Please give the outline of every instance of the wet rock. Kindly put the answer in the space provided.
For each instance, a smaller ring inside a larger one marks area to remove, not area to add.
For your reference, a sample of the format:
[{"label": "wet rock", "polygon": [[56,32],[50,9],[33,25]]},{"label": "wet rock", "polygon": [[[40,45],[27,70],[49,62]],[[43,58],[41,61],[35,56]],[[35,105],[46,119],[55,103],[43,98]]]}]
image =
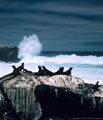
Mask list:
[{"label": "wet rock", "polygon": [[[83,89],[84,82],[81,80],[71,76],[61,75],[51,76],[53,77],[47,76],[33,76],[35,75],[31,72],[21,72],[21,75],[17,75],[17,76],[13,78],[14,77],[10,74],[5,76],[1,79],[0,78],[0,82],[3,82],[3,85],[4,91],[7,95],[10,101],[11,101],[11,105],[12,105],[16,112],[20,117],[23,120],[35,120],[39,119],[42,114],[41,109],[40,103],[39,103],[35,97],[34,90],[35,92],[35,87],[40,84],[45,84],[55,86],[69,87],[73,90],[77,89],[78,87],[82,86],[81,90],[82,89]],[[2,114],[8,113],[7,109],[7,105],[6,104],[2,94],[0,94],[0,107],[5,108],[1,111],[1,115]],[[57,94],[58,96],[58,94],[55,88],[56,95]],[[79,90],[78,92],[80,92]],[[4,106],[6,107],[3,107]],[[2,113],[3,112],[5,113]],[[7,118],[7,115],[6,116]]]},{"label": "wet rock", "polygon": [[[47,116],[47,118],[55,115],[54,113],[52,114],[53,109],[58,116],[57,117],[61,118],[65,116],[68,117],[68,115],[75,115],[75,112],[68,110],[69,106],[70,108],[72,104],[77,105],[75,110],[77,110],[78,111],[76,114],[76,115],[80,113],[79,112],[77,109],[78,108],[82,108],[79,106],[81,102],[85,103],[85,111],[89,111],[88,110],[86,107],[87,101],[95,101],[92,103],[89,102],[92,107],[93,105],[92,109],[94,110],[93,108],[96,102],[96,101],[100,101],[99,108],[96,110],[100,109],[101,111],[102,107],[102,101],[101,97],[103,97],[103,87],[101,86],[100,86],[98,91],[94,92],[93,85],[87,84],[84,83],[84,81],[78,78],[71,76],[62,75],[48,76],[38,76],[34,75],[34,73],[26,71],[25,72],[21,72],[21,74],[14,77],[10,74],[5,76],[0,79],[0,85],[2,82],[2,86],[4,90],[4,91],[7,95],[8,99],[10,100],[11,104],[15,111],[19,116],[21,120],[38,120],[42,115],[46,117]],[[1,90],[0,92],[0,117],[7,119],[11,119],[12,115],[10,112],[12,110],[8,109],[8,107],[7,102],[2,94]],[[65,113],[62,113],[60,117],[59,115],[63,106],[66,106],[65,110]],[[38,90],[36,86],[41,85],[43,84],[47,85],[43,87],[40,86]],[[58,113],[56,113],[56,109],[58,111],[59,108],[61,108]],[[35,87],[36,89],[36,98],[34,92],[35,91]],[[95,99],[96,95],[98,99],[95,100]],[[72,98],[73,96],[73,101],[69,98]],[[46,107],[45,109],[46,102],[47,103],[48,103]],[[69,104],[68,101],[68,100],[71,100]],[[50,116],[48,116],[49,112],[50,114]],[[76,97],[78,98],[76,101]],[[48,105],[52,104],[51,105],[51,106]],[[57,108],[54,107],[57,106]],[[46,112],[45,111],[47,111],[47,115]],[[39,93],[37,92],[40,91]],[[71,91],[71,95],[70,93]],[[78,105],[77,103],[78,101]]]},{"label": "wet rock", "polygon": [[[40,83],[39,82],[35,80],[34,82],[34,78],[33,76],[19,75],[18,76],[9,80],[3,82],[3,85],[4,91],[7,95],[9,99],[10,100],[13,107],[18,115],[20,116],[21,120],[38,120],[41,115],[41,109],[40,105],[36,99],[34,94],[35,86]],[[13,116],[11,115],[12,116],[8,115],[9,110],[8,112],[7,108],[7,104],[5,108],[4,107],[4,112],[3,114],[7,113],[6,117],[9,118]],[[5,102],[2,101],[6,101],[5,100],[2,95],[1,99],[1,103],[2,105],[0,107],[3,106],[5,106]]]},{"label": "wet rock", "polygon": [[17,62],[18,60],[17,55],[18,57],[18,48],[16,46],[2,45],[0,43],[0,56],[3,56],[1,57],[0,57],[0,61],[11,62]]},{"label": "wet rock", "polygon": [[[99,93],[97,97],[94,92],[92,95],[92,90],[89,92],[85,93],[85,91],[78,92],[77,90],[73,91],[69,86],[68,88],[62,87],[58,87],[42,84],[40,85],[38,85],[35,90],[35,94],[38,101],[40,102],[42,110],[42,119],[52,116],[57,116],[64,119],[68,119],[72,117],[76,117],[76,118],[80,117],[84,118],[83,117],[89,118],[87,117],[98,118],[103,118],[103,97],[101,97]],[[86,84],[87,85],[83,88],[87,87],[87,88],[91,86],[90,84],[90,86]],[[92,87],[88,89],[88,90],[92,89]],[[82,88],[77,88],[80,89]]]}]

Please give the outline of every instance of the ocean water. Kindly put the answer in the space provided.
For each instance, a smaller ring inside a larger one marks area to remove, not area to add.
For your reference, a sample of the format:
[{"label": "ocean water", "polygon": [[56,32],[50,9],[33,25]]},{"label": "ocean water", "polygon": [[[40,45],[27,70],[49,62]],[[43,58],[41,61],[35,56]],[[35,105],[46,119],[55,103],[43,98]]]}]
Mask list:
[{"label": "ocean water", "polygon": [[0,44],[18,45],[19,41],[20,42],[24,35],[28,36],[32,34],[37,34],[40,40],[43,45],[43,51],[96,51],[103,51],[103,0],[0,0]]},{"label": "ocean water", "polygon": [[57,71],[59,67],[63,67],[65,68],[64,71],[68,69],[70,68],[68,67],[73,67],[72,74],[73,76],[78,77],[82,79],[86,82],[91,83],[95,83],[98,79],[100,82],[100,84],[103,84],[103,54],[98,52],[97,53],[95,52],[60,52],[44,51],[43,53],[42,48],[43,44],[41,44],[39,40],[37,35],[33,34],[28,37],[24,36],[24,39],[20,42],[18,46],[19,50],[18,57],[20,60],[19,62],[15,63],[6,63],[5,61],[1,61],[0,64],[0,77],[1,77],[11,72],[12,72],[12,65],[14,65],[19,66],[23,61],[25,64],[25,68],[34,72],[38,71],[38,65],[44,65],[49,69],[53,71]]}]

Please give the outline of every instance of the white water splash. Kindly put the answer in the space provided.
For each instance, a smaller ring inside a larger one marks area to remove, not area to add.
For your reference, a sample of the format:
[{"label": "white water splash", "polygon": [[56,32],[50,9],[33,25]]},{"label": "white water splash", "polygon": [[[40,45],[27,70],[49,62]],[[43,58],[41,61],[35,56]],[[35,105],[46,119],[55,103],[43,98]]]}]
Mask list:
[{"label": "white water splash", "polygon": [[18,58],[22,59],[23,58],[27,58],[37,55],[41,52],[42,46],[42,44],[40,43],[38,38],[37,35],[34,34],[28,37],[24,36],[23,40],[20,42],[18,47],[19,49]]},{"label": "white water splash", "polygon": [[103,84],[103,56],[98,57],[96,56],[91,55],[87,56],[79,56],[74,54],[70,55],[60,55],[49,57],[51,56],[38,56],[42,48],[42,44],[40,42],[38,38],[34,33],[33,35],[32,35],[28,37],[24,37],[24,38],[19,44],[19,53],[18,57],[21,58],[21,61],[17,63],[8,63],[0,62],[0,77],[5,76],[3,75],[9,74],[13,70],[11,66],[13,65],[18,66],[23,62],[25,63],[25,68],[34,72],[38,71],[38,65],[44,65],[49,69],[52,71],[57,71],[59,67],[64,67],[66,71],[69,67],[73,67],[72,74],[73,76],[78,77],[84,80],[85,82],[94,83],[98,80],[100,81],[100,84]]}]

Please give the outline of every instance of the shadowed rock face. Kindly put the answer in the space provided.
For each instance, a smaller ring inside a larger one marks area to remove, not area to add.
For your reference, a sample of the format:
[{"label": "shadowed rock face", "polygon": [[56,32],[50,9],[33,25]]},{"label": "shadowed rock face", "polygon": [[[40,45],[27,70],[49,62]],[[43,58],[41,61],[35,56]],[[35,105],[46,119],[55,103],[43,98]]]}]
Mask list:
[{"label": "shadowed rock face", "polygon": [[37,99],[40,103],[42,108],[42,118],[53,116],[57,116],[66,119],[72,117],[103,117],[103,98],[94,96],[88,96],[84,94],[86,93],[79,94],[70,90],[70,88],[58,87],[52,86],[41,84],[42,85],[38,85],[35,90],[35,94]]},{"label": "shadowed rock face", "polygon": [[[33,76],[35,75],[31,72],[25,71],[26,72],[21,72],[21,74],[16,76],[17,77],[12,77],[12,75],[10,74],[3,77],[0,81],[3,81],[3,85],[4,91],[7,95],[9,99],[10,100],[13,107],[18,115],[20,116],[21,120],[38,120],[42,114],[41,109],[40,103],[39,103],[35,97],[34,91],[36,86],[42,84],[42,83],[45,84],[54,86],[71,87],[69,88],[75,91],[80,85],[83,86],[84,84],[85,83],[81,80],[71,76],[62,75],[52,76],[53,77],[47,76]],[[0,95],[0,108],[2,108],[3,109],[0,114],[4,115],[4,113],[8,113],[7,107],[4,99],[1,93]],[[7,116],[10,117],[10,114]],[[81,90],[77,91],[80,92]],[[83,88],[82,86],[81,89]],[[6,107],[3,107],[4,106]]]},{"label": "shadowed rock face", "polygon": [[18,57],[17,59],[18,53],[18,48],[15,46],[1,45],[0,46],[0,54],[1,58],[0,56],[0,61],[10,62],[14,62],[18,61]]},{"label": "shadowed rock face", "polygon": [[[62,75],[48,76],[39,76],[33,75],[35,74],[31,72],[26,70],[25,72],[21,71],[21,74],[14,77],[13,78],[11,74],[5,76],[0,79],[0,83],[3,82],[2,86],[3,86],[4,91],[7,95],[8,99],[10,100],[11,104],[15,111],[19,116],[21,120],[38,120],[41,116],[45,117],[56,116],[53,118],[60,118],[60,117],[64,119],[73,115],[73,116],[77,116],[82,114],[83,116],[87,115],[85,113],[90,112],[90,116],[92,114],[91,111],[94,113],[98,113],[96,115],[100,116],[102,113],[102,108],[103,86],[99,86],[101,87],[97,90],[99,91],[94,92],[93,87],[94,85],[89,84],[85,84],[81,79],[71,76]],[[6,101],[3,96],[1,90],[0,92],[0,117],[2,117],[6,119],[8,119],[13,116],[11,115],[13,114],[9,114],[11,110],[10,107],[8,110],[8,106]],[[84,111],[81,110],[84,109]],[[35,90],[35,95],[34,93]]]},{"label": "shadowed rock face", "polygon": [[[18,115],[20,116],[21,120],[34,120],[35,117],[35,120],[38,120],[41,115],[41,109],[40,105],[36,99],[34,94],[35,86],[40,83],[39,82],[35,80],[34,76],[32,76],[24,74],[25,75],[19,75],[13,78],[3,82],[3,85],[4,91],[7,95],[9,99],[10,100],[13,107]],[[4,101],[7,101],[3,98],[2,94],[0,100],[1,105],[0,108],[3,106],[5,106],[3,110],[4,111],[2,115],[3,117],[5,113],[6,114],[8,115],[6,117],[11,120],[10,118],[14,117],[13,116],[13,115],[8,113],[10,112],[11,113],[11,108],[9,108],[9,112],[7,108],[8,108],[6,102]]]}]

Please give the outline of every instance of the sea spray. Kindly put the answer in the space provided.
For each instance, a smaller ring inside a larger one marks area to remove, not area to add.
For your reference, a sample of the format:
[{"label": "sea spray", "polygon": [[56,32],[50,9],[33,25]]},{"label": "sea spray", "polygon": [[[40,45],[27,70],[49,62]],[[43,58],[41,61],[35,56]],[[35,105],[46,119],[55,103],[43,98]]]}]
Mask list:
[{"label": "sea spray", "polygon": [[99,57],[90,55],[91,56],[80,56],[74,54],[70,55],[60,55],[49,57],[51,56],[32,56],[26,59],[27,58],[23,59],[25,61],[23,62],[29,63],[42,64],[46,63],[51,64],[61,64],[59,65],[67,64],[71,64],[86,65],[88,66],[91,65],[89,66],[93,65],[97,65],[99,68],[99,66],[103,67],[103,56]]},{"label": "sea spray", "polygon": [[97,65],[103,65],[103,56],[98,57],[96,56],[91,55],[85,56],[79,56],[75,54],[69,55],[60,55],[49,57],[51,56],[38,56],[42,49],[42,45],[39,40],[36,34],[32,34],[34,35],[30,35],[29,37],[24,36],[23,40],[19,43],[18,48],[19,48],[18,57],[19,58],[21,59],[21,62],[30,63],[39,64],[50,63],[54,64],[52,63],[57,64],[82,64]]},{"label": "sea spray", "polygon": [[24,36],[23,40],[20,42],[18,46],[19,50],[18,54],[18,58],[22,59],[23,58],[28,58],[39,54],[42,48],[42,44],[40,43],[38,38],[36,34],[34,34],[28,37]]},{"label": "sea spray", "polygon": [[13,71],[12,66],[13,65],[15,65],[17,68],[23,61],[25,64],[25,68],[31,71],[36,72],[38,71],[38,65],[43,65],[45,66],[52,71],[56,72],[59,68],[60,67],[64,67],[64,71],[68,69],[70,68],[68,67],[73,67],[72,74],[73,76],[78,77],[82,79],[86,82],[92,83],[96,83],[97,80],[99,80],[101,85],[103,82],[103,56],[99,56],[99,57],[91,55],[85,56],[80,56],[75,54],[59,55],[59,54],[55,56],[55,54],[51,56],[48,53],[48,56],[45,56],[45,54],[41,56],[39,54],[42,48],[42,44],[40,42],[38,38],[34,33],[33,35],[32,35],[28,37],[24,37],[24,39],[20,42],[18,47],[19,49],[19,54],[18,56],[21,60],[19,62],[15,63],[10,63],[0,62],[0,69],[1,69],[0,73],[0,77],[1,77],[12,72]]}]

